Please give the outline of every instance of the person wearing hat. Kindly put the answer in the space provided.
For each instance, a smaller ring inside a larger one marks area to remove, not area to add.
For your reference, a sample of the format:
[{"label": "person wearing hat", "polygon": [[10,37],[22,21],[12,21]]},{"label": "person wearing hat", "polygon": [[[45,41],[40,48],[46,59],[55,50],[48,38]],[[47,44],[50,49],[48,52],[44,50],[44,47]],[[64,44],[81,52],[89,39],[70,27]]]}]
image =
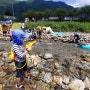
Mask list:
[{"label": "person wearing hat", "polygon": [[30,79],[30,76],[28,72],[27,71],[26,55],[28,52],[29,51],[31,51],[27,49],[27,51],[24,45],[24,39],[29,37],[30,36],[21,30],[15,30],[13,31],[12,32],[12,47],[15,54],[15,58],[14,62],[15,60],[16,72],[16,88],[19,90],[25,90],[25,87],[22,85],[21,78],[24,72],[24,74],[25,78]]}]

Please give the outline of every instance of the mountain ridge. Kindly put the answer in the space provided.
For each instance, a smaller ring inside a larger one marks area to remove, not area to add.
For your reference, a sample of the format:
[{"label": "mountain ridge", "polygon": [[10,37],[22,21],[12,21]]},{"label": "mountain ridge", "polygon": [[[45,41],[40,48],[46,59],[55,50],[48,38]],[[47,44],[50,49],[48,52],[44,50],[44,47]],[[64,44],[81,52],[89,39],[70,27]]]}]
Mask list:
[{"label": "mountain ridge", "polygon": [[[65,3],[60,1],[58,2],[51,1],[39,0],[34,0],[30,1],[32,0],[24,1],[20,2],[22,1],[11,0],[13,1],[11,2],[12,1],[8,2],[10,0],[1,0],[0,4],[1,3],[3,3],[3,7],[1,4],[0,7],[0,13],[2,13],[5,8],[8,8],[12,10],[12,6],[13,4],[14,13],[16,17],[21,17],[21,15],[25,12],[29,10],[41,11],[42,12],[48,9],[53,10],[55,10],[59,8],[63,8],[69,10],[73,8],[72,6],[68,5]],[[5,2],[5,6],[4,4]]]}]

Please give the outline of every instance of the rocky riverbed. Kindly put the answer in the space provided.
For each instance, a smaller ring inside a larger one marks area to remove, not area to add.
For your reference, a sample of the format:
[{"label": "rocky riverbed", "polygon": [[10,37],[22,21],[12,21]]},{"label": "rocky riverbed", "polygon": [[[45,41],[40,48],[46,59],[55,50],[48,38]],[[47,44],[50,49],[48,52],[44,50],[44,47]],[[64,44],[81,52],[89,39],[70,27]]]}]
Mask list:
[{"label": "rocky riverbed", "polygon": [[[38,40],[36,44],[33,48],[32,53],[31,51],[29,56],[28,54],[27,57],[28,70],[32,77],[32,80],[28,81],[23,78],[25,77],[22,77],[22,83],[25,85],[26,89],[27,90],[90,90],[90,51],[84,50],[80,48],[75,44],[74,43],[62,42],[58,40],[48,39],[40,39],[42,40]],[[1,41],[0,44],[0,90],[16,90],[15,85],[16,84],[15,79],[15,70],[16,68],[13,61],[12,63],[9,58],[9,54],[11,45],[10,41]]]}]

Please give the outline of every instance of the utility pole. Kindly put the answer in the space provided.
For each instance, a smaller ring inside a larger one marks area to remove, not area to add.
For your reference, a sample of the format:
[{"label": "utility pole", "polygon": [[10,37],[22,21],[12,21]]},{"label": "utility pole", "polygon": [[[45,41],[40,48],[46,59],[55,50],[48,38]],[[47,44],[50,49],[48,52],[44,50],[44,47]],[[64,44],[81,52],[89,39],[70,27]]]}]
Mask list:
[{"label": "utility pole", "polygon": [[14,12],[13,1],[12,3],[12,7],[13,19],[14,21]]}]

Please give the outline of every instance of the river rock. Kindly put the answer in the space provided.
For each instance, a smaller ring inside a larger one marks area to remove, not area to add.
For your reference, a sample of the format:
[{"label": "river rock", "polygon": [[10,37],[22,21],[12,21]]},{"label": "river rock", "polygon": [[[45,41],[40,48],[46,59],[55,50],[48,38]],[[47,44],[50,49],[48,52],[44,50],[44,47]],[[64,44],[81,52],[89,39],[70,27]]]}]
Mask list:
[{"label": "river rock", "polygon": [[69,88],[72,90],[84,90],[85,88],[85,86],[83,82],[81,81],[83,80],[79,80],[77,79],[73,81],[69,84]]},{"label": "river rock", "polygon": [[54,66],[56,69],[60,69],[61,67],[61,66],[58,62],[54,62]]},{"label": "river rock", "polygon": [[51,73],[46,73],[44,76],[44,82],[49,83],[51,83],[53,78],[52,77]]},{"label": "river rock", "polygon": [[61,85],[63,80],[64,79],[60,76],[53,76],[53,82],[59,85]]},{"label": "river rock", "polygon": [[3,57],[7,58],[8,56],[9,58],[9,53],[8,52],[4,52],[3,55]]},{"label": "river rock", "polygon": [[14,62],[13,62],[9,64],[9,71],[16,71],[16,67]]},{"label": "river rock", "polygon": [[45,59],[49,59],[53,58],[53,55],[50,53],[45,53],[44,57]]},{"label": "river rock", "polygon": [[90,58],[90,54],[85,54],[84,57]]},{"label": "river rock", "polygon": [[70,76],[63,75],[63,83],[65,84],[69,84],[70,78]]},{"label": "river rock", "polygon": [[86,88],[90,88],[90,81],[88,77],[86,77],[86,80],[85,78],[84,83]]},{"label": "river rock", "polygon": [[39,76],[39,71],[35,69],[31,69],[30,73],[32,77],[33,76],[35,77]]},{"label": "river rock", "polygon": [[45,87],[45,83],[41,82],[43,81],[39,81],[37,82],[37,86],[36,90],[46,90]]},{"label": "river rock", "polygon": [[55,86],[55,88],[53,89],[58,90],[62,90],[62,87],[60,86]]},{"label": "river rock", "polygon": [[0,61],[0,67],[4,65],[4,62],[2,61]]},{"label": "river rock", "polygon": [[26,60],[28,69],[29,68],[34,66],[33,60],[32,60],[30,55],[28,54],[26,54]]},{"label": "river rock", "polygon": [[4,77],[6,74],[6,72],[2,71],[0,71],[0,77]]},{"label": "river rock", "polygon": [[32,59],[35,66],[39,63],[41,62],[41,58],[37,55],[31,55],[31,59]]},{"label": "river rock", "polygon": [[4,55],[3,54],[3,51],[0,51],[0,56]]},{"label": "river rock", "polygon": [[87,58],[83,58],[84,61],[90,62],[90,58],[89,58],[85,57]]}]

